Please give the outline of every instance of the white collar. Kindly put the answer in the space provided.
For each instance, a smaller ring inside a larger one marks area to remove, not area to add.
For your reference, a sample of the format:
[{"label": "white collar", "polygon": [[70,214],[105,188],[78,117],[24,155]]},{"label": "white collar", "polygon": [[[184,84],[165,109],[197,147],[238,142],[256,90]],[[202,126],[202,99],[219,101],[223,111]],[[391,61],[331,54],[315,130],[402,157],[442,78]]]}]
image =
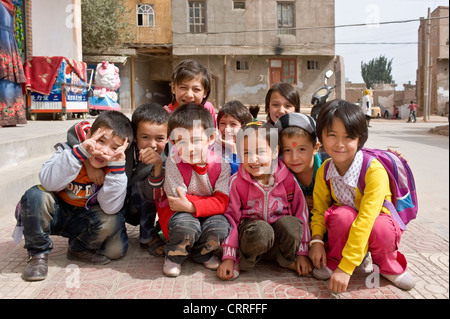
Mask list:
[{"label": "white collar", "polygon": [[361,151],[358,151],[356,154],[354,159],[350,167],[344,175],[345,176],[341,176],[338,172],[336,167],[334,164],[333,160],[331,160],[327,173],[326,180],[337,177],[341,179],[344,183],[354,188],[357,188],[360,172],[362,167],[363,155]]}]

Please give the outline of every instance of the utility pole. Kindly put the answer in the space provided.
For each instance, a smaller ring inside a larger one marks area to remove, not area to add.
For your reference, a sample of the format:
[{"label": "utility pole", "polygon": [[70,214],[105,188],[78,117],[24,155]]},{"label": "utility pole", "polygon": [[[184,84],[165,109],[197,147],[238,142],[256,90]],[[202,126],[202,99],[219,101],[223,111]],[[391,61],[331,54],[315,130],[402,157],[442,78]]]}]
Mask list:
[{"label": "utility pole", "polygon": [[429,97],[430,93],[430,85],[431,81],[430,80],[431,76],[430,72],[431,64],[430,66],[431,50],[431,31],[430,8],[428,8],[428,13],[426,25],[426,37],[427,35],[426,44],[426,50],[425,67],[425,71],[426,79],[424,82],[425,86],[424,99],[424,111],[423,116],[424,122],[428,122],[429,118],[430,108],[431,108],[430,103],[431,99]]}]

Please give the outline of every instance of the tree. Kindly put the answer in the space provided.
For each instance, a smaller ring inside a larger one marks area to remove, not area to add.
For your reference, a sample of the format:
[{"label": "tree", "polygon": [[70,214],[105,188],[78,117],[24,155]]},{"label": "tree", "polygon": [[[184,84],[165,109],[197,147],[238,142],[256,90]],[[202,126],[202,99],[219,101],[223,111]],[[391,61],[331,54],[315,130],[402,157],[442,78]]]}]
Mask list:
[{"label": "tree", "polygon": [[389,60],[383,55],[381,55],[377,58],[372,59],[369,63],[361,62],[361,74],[367,88],[371,88],[375,84],[383,82],[389,84],[394,83],[392,76],[392,63],[393,59]]},{"label": "tree", "polygon": [[131,28],[132,25],[127,21],[130,11],[126,9],[125,0],[82,0],[81,4],[82,18],[82,35],[83,51],[95,51],[101,49],[116,49],[124,46],[124,43],[131,42],[134,37]]}]

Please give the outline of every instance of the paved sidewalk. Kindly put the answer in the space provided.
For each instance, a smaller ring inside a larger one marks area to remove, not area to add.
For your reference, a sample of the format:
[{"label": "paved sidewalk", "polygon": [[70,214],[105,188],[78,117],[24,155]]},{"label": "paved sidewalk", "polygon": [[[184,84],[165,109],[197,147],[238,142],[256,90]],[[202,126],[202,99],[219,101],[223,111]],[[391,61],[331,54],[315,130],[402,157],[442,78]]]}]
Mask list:
[{"label": "paved sidewalk", "polygon": [[337,295],[328,290],[328,282],[308,277],[300,277],[290,270],[282,269],[271,263],[260,263],[253,271],[243,272],[237,280],[225,282],[218,279],[215,272],[208,270],[201,265],[188,260],[183,264],[181,276],[174,278],[166,277],[162,272],[163,259],[151,256],[138,245],[138,227],[128,226],[130,243],[127,255],[123,258],[107,265],[99,266],[70,261],[66,258],[67,246],[67,239],[53,235],[54,248],[49,258],[49,273],[46,280],[39,282],[26,282],[21,279],[21,274],[26,265],[27,255],[22,243],[16,246],[11,237],[15,223],[12,211],[7,214],[0,215],[0,299],[170,299],[229,299],[235,301],[241,299],[331,299],[335,298],[350,299],[449,299],[449,247],[448,238],[429,227],[430,221],[420,217],[409,224],[400,244],[400,251],[406,256],[410,271],[417,279],[416,287],[410,291],[403,291],[390,284],[387,280],[372,273],[368,274],[358,271],[352,276],[347,292]]}]

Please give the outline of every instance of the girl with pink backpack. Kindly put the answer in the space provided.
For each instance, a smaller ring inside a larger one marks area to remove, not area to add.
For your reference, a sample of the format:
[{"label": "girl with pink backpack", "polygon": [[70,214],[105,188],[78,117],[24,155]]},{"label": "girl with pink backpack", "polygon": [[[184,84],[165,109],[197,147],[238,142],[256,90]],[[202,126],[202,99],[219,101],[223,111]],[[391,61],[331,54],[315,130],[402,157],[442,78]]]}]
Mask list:
[{"label": "girl with pink backpack", "polygon": [[[415,280],[407,271],[406,257],[397,250],[402,233],[402,228],[387,208],[385,202],[393,202],[388,173],[378,159],[373,159],[366,171],[364,191],[359,189],[358,182],[365,158],[362,149],[368,137],[368,129],[364,113],[358,106],[343,100],[334,100],[327,103],[320,112],[316,125],[317,133],[320,141],[331,158],[322,165],[317,172],[314,190],[314,202],[312,211],[311,226],[312,237],[309,255],[314,265],[313,275],[319,279],[325,280],[330,279],[330,289],[337,292],[345,292],[355,268],[362,263],[367,251],[370,251],[374,263],[378,265],[380,274],[401,289],[409,290],[415,286]],[[326,233],[329,240],[324,244],[323,238]]]}]

